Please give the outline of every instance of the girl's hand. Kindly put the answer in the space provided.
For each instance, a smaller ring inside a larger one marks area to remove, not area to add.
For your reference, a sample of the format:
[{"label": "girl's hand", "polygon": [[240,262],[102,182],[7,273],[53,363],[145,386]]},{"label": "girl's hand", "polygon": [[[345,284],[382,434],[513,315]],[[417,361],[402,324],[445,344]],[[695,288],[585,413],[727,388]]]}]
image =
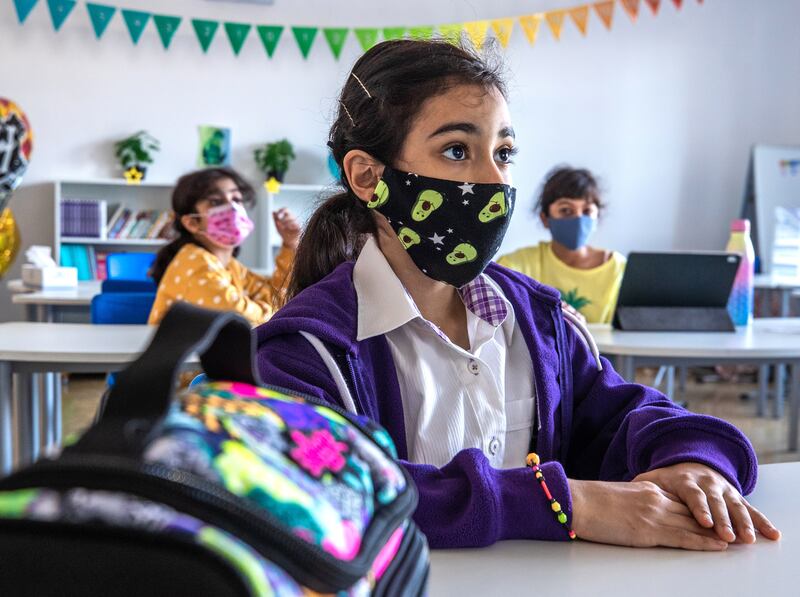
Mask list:
[{"label": "girl's hand", "polygon": [[584,324],[586,324],[586,320],[585,316],[567,302],[562,300],[561,305],[561,309],[568,312],[577,318]]},{"label": "girl's hand", "polygon": [[763,514],[749,504],[723,476],[710,467],[697,463],[688,462],[657,469],[638,475],[633,481],[649,481],[666,491],[678,497],[691,511],[696,521],[705,528],[714,529],[718,537],[728,542],[754,543],[756,539],[755,530],[770,540],[780,540],[781,533]]},{"label": "girl's hand", "polygon": [[282,239],[284,247],[292,250],[296,250],[298,245],[302,230],[300,223],[293,213],[287,208],[281,208],[273,213],[273,218],[278,232]]},{"label": "girl's hand", "polygon": [[713,531],[698,524],[685,504],[653,483],[644,481],[638,482],[609,482],[569,480],[573,506],[572,528],[580,539],[602,543],[638,547],[666,546],[691,550],[714,551],[726,550],[728,543],[719,539]]}]

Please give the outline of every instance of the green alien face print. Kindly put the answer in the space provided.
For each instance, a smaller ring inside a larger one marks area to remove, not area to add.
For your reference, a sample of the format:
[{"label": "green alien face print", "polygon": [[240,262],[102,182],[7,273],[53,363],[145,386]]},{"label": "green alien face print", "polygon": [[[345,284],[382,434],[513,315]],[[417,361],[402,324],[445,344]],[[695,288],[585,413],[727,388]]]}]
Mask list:
[{"label": "green alien face print", "polygon": [[486,267],[499,248],[509,224],[515,201],[515,189],[508,185],[459,182],[420,176],[386,167],[368,206],[385,216],[409,255],[420,270],[433,279],[460,287],[476,278]]}]

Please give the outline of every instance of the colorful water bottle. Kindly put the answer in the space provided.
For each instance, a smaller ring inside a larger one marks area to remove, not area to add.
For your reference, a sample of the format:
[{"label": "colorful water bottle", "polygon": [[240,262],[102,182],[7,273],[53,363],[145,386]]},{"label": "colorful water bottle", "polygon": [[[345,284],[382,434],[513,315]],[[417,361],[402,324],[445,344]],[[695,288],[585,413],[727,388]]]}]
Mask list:
[{"label": "colorful water bottle", "polygon": [[726,248],[726,252],[737,253],[741,255],[741,260],[729,300],[728,309],[734,324],[738,326],[746,326],[752,322],[754,302],[754,270],[755,254],[750,235],[750,221],[746,219],[733,220],[731,227],[731,235]]}]

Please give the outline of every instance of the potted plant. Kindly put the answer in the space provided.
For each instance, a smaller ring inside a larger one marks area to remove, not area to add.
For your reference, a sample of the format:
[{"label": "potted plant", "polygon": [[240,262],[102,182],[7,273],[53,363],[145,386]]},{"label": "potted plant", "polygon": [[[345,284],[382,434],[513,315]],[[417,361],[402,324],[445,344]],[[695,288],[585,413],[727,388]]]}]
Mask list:
[{"label": "potted plant", "polygon": [[115,154],[123,169],[126,180],[130,183],[138,183],[144,179],[148,165],[153,163],[155,155],[160,149],[160,142],[145,131],[139,131],[133,135],[116,143],[115,148]]},{"label": "potted plant", "polygon": [[268,181],[274,178],[277,182],[282,183],[291,162],[296,157],[291,143],[286,138],[275,142],[268,143],[261,147],[255,149],[254,156],[257,165],[264,174]]}]

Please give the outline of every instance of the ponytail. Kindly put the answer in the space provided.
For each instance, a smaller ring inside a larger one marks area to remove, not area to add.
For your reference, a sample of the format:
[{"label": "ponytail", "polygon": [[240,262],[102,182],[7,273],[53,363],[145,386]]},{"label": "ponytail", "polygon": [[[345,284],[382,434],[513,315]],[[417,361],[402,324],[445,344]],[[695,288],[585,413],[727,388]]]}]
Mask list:
[{"label": "ponytail", "polygon": [[177,254],[185,245],[196,242],[190,233],[184,229],[183,233],[179,234],[179,236],[161,248],[158,252],[148,273],[158,286],[166,270],[171,262]]},{"label": "ponytail", "polygon": [[317,208],[307,224],[297,250],[290,283],[287,292],[287,300],[292,298],[305,288],[314,284],[326,276],[342,263],[357,259],[368,234],[375,234],[377,230],[373,215],[365,203],[349,192],[342,192],[328,198]]}]

